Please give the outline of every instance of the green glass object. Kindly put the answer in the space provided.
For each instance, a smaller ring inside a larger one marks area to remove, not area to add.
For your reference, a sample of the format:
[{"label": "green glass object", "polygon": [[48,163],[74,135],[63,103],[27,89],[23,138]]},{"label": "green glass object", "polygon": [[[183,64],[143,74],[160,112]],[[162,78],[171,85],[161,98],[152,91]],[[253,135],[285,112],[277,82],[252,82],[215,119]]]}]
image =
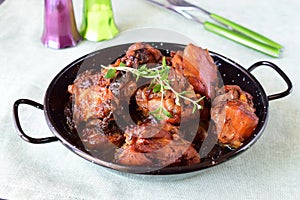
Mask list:
[{"label": "green glass object", "polygon": [[119,31],[115,23],[114,18],[111,2],[111,0],[84,0],[83,11],[83,16],[82,23],[80,29],[80,33],[83,39],[85,39],[91,41],[101,41],[111,39],[116,36],[119,32]]}]

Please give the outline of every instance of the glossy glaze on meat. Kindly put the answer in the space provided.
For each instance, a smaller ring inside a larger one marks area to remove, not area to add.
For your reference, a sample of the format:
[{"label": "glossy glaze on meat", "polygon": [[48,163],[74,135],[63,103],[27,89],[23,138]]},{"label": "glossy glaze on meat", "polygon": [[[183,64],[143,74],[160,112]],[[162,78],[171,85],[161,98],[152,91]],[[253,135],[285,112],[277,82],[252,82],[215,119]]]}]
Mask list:
[{"label": "glossy glaze on meat", "polygon": [[[168,90],[163,94],[163,105],[166,110],[173,116],[171,117],[164,116],[164,118],[162,121],[170,123],[174,125],[180,125],[180,122],[190,120],[199,116],[192,114],[193,106],[190,102],[181,100],[180,105],[175,104],[176,95],[172,91]],[[154,111],[160,106],[161,102],[161,93],[153,92],[153,89],[148,87],[138,89],[135,95],[135,100],[137,104],[138,108],[142,113],[144,117],[149,117],[153,111]],[[196,95],[194,91],[192,86],[188,83],[187,79],[178,71],[172,68],[169,74],[170,85],[178,92],[186,91],[190,93],[186,96],[192,99],[201,98],[201,95]]]},{"label": "glossy glaze on meat", "polygon": [[204,50],[200,47],[196,46],[192,44],[186,46],[183,52],[178,51],[172,60],[172,63],[175,68],[183,68],[183,75],[188,79],[190,83],[194,88],[195,92],[207,97],[208,98],[214,98],[219,83],[218,76],[218,72],[217,68],[207,50]]},{"label": "glossy glaze on meat", "polygon": [[74,127],[80,135],[79,136],[86,148],[91,150],[94,149],[101,148],[109,142],[120,147],[124,140],[123,131],[117,127],[112,114],[112,101],[114,97],[109,87],[111,80],[104,78],[105,71],[88,70],[78,76],[73,84],[68,87],[68,91],[71,95],[71,105],[66,107],[67,119],[72,118],[71,123],[69,120],[69,124],[73,124]]},{"label": "glossy glaze on meat", "polygon": [[87,121],[90,119],[105,118],[110,115],[111,111],[111,101],[113,97],[111,90],[106,87],[110,85],[110,80],[104,78],[103,74],[99,71],[93,71],[89,70],[91,71],[86,71],[78,76],[74,82],[74,84],[68,87],[68,92],[73,95],[73,120],[77,124],[81,121]]},{"label": "glossy glaze on meat", "polygon": [[[117,67],[122,63],[128,67],[137,68],[146,63],[149,68],[157,65],[161,65],[163,56],[166,56],[167,64],[171,67],[168,79],[173,89],[178,92],[187,91],[187,98],[195,100],[205,96],[205,100],[198,102],[204,108],[193,113],[193,106],[191,102],[180,99],[180,105],[176,104],[176,95],[170,90],[166,90],[163,95],[159,92],[154,92],[147,81],[140,79],[137,83],[132,74],[118,71],[116,77],[111,79],[104,78],[107,70],[89,70],[79,75],[67,91],[71,94],[71,100],[65,111],[70,127],[76,129],[78,134],[87,150],[91,152],[102,152],[109,155],[111,161],[122,165],[139,166],[156,166],[156,167],[192,165],[201,162],[199,152],[202,144],[209,135],[217,136],[216,144],[227,145],[233,148],[238,148],[253,132],[258,122],[251,95],[244,91],[238,86],[230,85],[219,88],[218,70],[207,50],[203,49],[192,44],[187,45],[183,51],[171,51],[169,55],[163,55],[161,51],[145,43],[137,43],[130,46],[124,56],[117,59],[111,66]],[[154,117],[153,113],[161,104],[171,115],[159,120]],[[211,119],[215,123],[210,123]]]},{"label": "glossy glaze on meat", "polygon": [[235,148],[240,147],[247,138],[252,134],[255,129],[257,125],[259,120],[255,113],[255,109],[252,100],[252,96],[248,93],[242,90],[239,86],[233,85],[226,85],[222,90],[221,94],[214,99],[211,112],[212,114],[212,119],[216,124],[216,128],[219,142],[222,144],[228,145]]},{"label": "glossy glaze on meat", "polygon": [[176,128],[170,125],[160,126],[146,124],[141,125],[132,127],[128,127],[125,132],[126,142],[124,146],[118,150],[115,156],[116,161],[121,164],[130,165],[134,165],[167,166],[174,165],[178,166],[183,165],[188,165],[195,164],[200,162],[200,157],[197,151],[193,147],[190,142],[185,140],[180,137]]},{"label": "glossy glaze on meat", "polygon": [[149,44],[145,43],[135,43],[130,46],[126,52],[125,56],[124,56],[116,62],[118,63],[121,62],[125,64],[127,65],[125,66],[136,68],[143,64],[150,63],[157,63],[161,60],[163,56],[161,52],[157,49],[153,47]]}]

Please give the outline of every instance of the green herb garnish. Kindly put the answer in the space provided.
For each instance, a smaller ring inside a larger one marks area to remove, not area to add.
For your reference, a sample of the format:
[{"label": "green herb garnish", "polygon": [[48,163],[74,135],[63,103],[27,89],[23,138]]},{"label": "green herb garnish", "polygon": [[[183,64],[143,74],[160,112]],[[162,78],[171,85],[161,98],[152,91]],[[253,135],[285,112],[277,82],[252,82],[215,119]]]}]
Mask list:
[{"label": "green herb garnish", "polygon": [[205,98],[204,97],[194,100],[183,95],[190,93],[187,91],[178,92],[173,88],[172,88],[168,79],[169,73],[171,67],[167,65],[165,56],[162,60],[162,65],[152,68],[146,68],[146,64],[136,69],[128,67],[122,62],[118,67],[114,67],[110,66],[109,67],[103,66],[102,67],[108,70],[105,77],[110,79],[115,77],[117,71],[131,72],[135,76],[137,82],[141,77],[143,78],[152,79],[149,88],[155,93],[161,93],[161,103],[159,107],[155,110],[150,113],[158,120],[163,120],[165,116],[171,118],[173,117],[171,113],[167,111],[163,105],[163,100],[165,92],[168,90],[172,91],[175,95],[175,103],[180,106],[180,99],[182,99],[191,102],[193,105],[193,114],[197,110],[203,109],[198,103]]},{"label": "green herb garnish", "polygon": [[114,68],[110,68],[110,70],[109,68],[105,76],[106,79],[110,79],[115,77],[116,75],[116,71],[118,71]]}]

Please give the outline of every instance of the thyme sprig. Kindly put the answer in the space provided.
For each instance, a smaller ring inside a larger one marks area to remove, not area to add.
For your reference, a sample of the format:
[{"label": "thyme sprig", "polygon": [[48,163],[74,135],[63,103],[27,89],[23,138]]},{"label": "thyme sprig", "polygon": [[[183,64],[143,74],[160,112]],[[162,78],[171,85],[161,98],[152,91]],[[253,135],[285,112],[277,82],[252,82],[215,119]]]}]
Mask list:
[{"label": "thyme sprig", "polygon": [[185,95],[191,92],[187,91],[178,92],[170,85],[169,76],[170,69],[171,67],[166,64],[166,57],[163,57],[161,65],[153,68],[147,68],[145,64],[137,69],[128,67],[122,62],[118,67],[106,66],[101,66],[107,70],[105,77],[108,79],[115,78],[117,71],[131,72],[135,76],[137,82],[141,77],[143,78],[152,79],[149,88],[152,88],[153,93],[161,93],[161,102],[159,107],[155,110],[150,113],[158,120],[162,120],[166,117],[173,118],[172,114],[168,111],[166,109],[163,104],[163,99],[165,94],[168,89],[173,92],[175,96],[175,101],[176,105],[180,106],[180,99],[182,99],[191,102],[193,105],[193,109],[192,114],[197,110],[203,109],[199,102],[205,98],[203,97],[195,100],[183,95]]}]

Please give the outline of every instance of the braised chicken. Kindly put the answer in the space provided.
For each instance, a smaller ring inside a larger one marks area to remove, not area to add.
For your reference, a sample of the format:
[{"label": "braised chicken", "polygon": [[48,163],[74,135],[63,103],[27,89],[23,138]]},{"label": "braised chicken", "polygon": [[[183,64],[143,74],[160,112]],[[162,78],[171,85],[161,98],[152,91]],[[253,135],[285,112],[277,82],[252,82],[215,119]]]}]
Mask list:
[{"label": "braised chicken", "polygon": [[207,97],[208,98],[214,98],[216,90],[218,86],[218,72],[217,68],[207,50],[203,50],[203,49],[192,44],[186,46],[183,52],[177,52],[172,61],[173,66],[177,68],[183,68],[183,75],[188,78],[189,82],[194,88],[195,92]]},{"label": "braised chicken", "polygon": [[221,144],[228,145],[235,148],[240,147],[247,138],[252,134],[255,129],[257,125],[259,120],[255,113],[255,109],[252,100],[252,96],[248,93],[242,90],[239,86],[235,85],[225,85],[224,88],[224,93],[216,97],[213,103],[211,111],[212,119],[215,123],[218,136],[218,139]]},{"label": "braised chicken", "polygon": [[93,149],[100,148],[104,145],[109,141],[113,144],[120,146],[124,141],[123,131],[118,128],[115,123],[112,114],[112,101],[114,97],[111,90],[107,87],[110,85],[110,80],[105,78],[103,72],[88,70],[81,74],[75,79],[74,83],[68,87],[68,91],[71,95],[72,107],[65,110],[72,110],[72,116],[68,116],[72,118],[72,122],[77,130],[77,132],[82,133],[80,137],[84,145],[89,149]]},{"label": "braised chicken", "polygon": [[116,61],[117,64],[121,62],[125,64],[127,65],[125,66],[136,68],[143,64],[150,63],[157,63],[161,60],[163,56],[161,52],[157,49],[153,47],[149,44],[145,43],[135,43],[130,46],[126,52],[125,56]]},{"label": "braised chicken", "polygon": [[[174,93],[170,90],[166,90],[166,91],[163,95],[163,106],[171,115],[171,117],[165,116],[164,117],[163,121],[167,122],[172,124],[179,125],[181,121],[191,120],[198,117],[198,113],[192,114],[193,107],[190,102],[186,101],[181,101],[180,105],[176,104],[176,97]],[[158,92],[154,92],[152,88],[146,87],[137,90],[135,98],[138,108],[142,112],[143,116],[148,117],[161,105],[161,101],[162,93]],[[170,81],[170,85],[178,92],[186,91],[189,98],[199,98],[202,96],[194,94],[193,88],[186,80],[181,73],[174,69],[171,69],[168,78]]]},{"label": "braised chicken", "polygon": [[[164,60],[170,68],[166,76],[168,85],[163,91],[155,91],[153,84],[158,85],[157,80],[151,81],[141,78],[137,81],[133,74],[117,70],[115,76],[111,78],[105,78],[108,69],[88,70],[80,74],[76,79],[73,84],[69,86],[68,91],[71,95],[70,101],[65,110],[69,126],[76,130],[85,148],[93,154],[103,152],[110,155],[111,161],[122,165],[137,166],[154,166],[159,167],[193,165],[201,162],[199,151],[208,135],[214,135],[218,139],[217,143],[221,146],[240,147],[243,143],[254,131],[258,123],[251,95],[244,91],[239,86],[229,85],[219,88],[218,69],[208,51],[189,43],[183,51],[170,51],[168,55],[146,43],[137,43],[130,46],[124,56],[117,59],[111,66],[117,68],[121,65],[133,69],[139,69],[142,65],[148,69],[161,67]],[[164,114],[160,119],[155,114],[158,109],[162,109]],[[209,127],[212,124],[214,128]]]},{"label": "braised chicken", "polygon": [[215,97],[219,84],[218,72],[217,68],[207,50],[205,50],[192,44],[188,44],[184,50],[185,51],[178,51],[172,55],[172,66],[179,71],[181,71],[182,74],[188,81],[193,87],[194,92],[199,95],[206,97],[205,101],[202,101],[203,108],[201,111],[201,120],[210,120],[210,101]]},{"label": "braised chicken", "polygon": [[126,142],[122,148],[117,151],[115,158],[117,163],[128,165],[144,165],[165,166],[174,165],[178,166],[183,165],[188,165],[195,164],[200,162],[200,157],[197,151],[192,147],[191,143],[183,139],[179,136],[177,128],[173,126],[173,135],[171,130],[169,131],[171,125],[161,126],[163,127],[146,124],[132,127],[128,127],[125,132]]},{"label": "braised chicken", "polygon": [[68,87],[68,92],[73,95],[73,108],[72,106],[73,112],[73,121],[77,124],[82,121],[87,121],[90,119],[94,119],[99,118],[103,119],[110,115],[111,111],[111,101],[113,97],[111,90],[106,87],[110,85],[110,80],[104,78],[103,73],[89,70],[79,75],[76,79],[73,84]]}]

